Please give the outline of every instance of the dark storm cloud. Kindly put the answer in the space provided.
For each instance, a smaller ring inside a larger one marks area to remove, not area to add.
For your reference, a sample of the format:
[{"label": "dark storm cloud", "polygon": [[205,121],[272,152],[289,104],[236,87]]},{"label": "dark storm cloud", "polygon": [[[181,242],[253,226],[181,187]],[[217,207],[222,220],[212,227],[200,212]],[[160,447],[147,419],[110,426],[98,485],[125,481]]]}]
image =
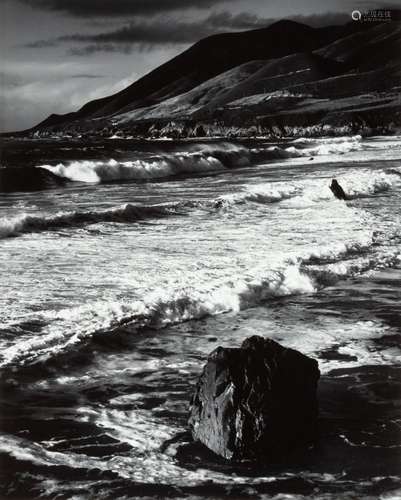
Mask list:
[{"label": "dark storm cloud", "polygon": [[[39,40],[25,45],[25,47],[36,49],[50,47],[63,43],[76,44],[67,51],[72,55],[81,56],[89,55],[99,52],[129,53],[135,48],[145,50],[157,46],[193,43],[205,37],[218,33],[231,31],[262,28],[276,21],[272,18],[261,18],[254,14],[245,13],[233,14],[226,12],[211,13],[207,18],[197,21],[187,22],[171,18],[147,20],[135,19],[128,24],[111,31],[89,34],[78,33],[47,40]],[[332,24],[342,24],[350,20],[349,14],[339,13],[326,13],[321,15],[301,16],[292,16],[291,19],[313,26],[320,26]]]},{"label": "dark storm cloud", "polygon": [[101,44],[99,43],[78,47],[70,48],[67,53],[72,56],[88,56],[92,55],[96,53],[103,52],[123,54],[130,54],[134,49],[132,45],[126,44],[121,44],[105,43]]},{"label": "dark storm cloud", "polygon": [[105,78],[105,75],[87,74],[74,74],[69,76],[71,77],[69,78],[84,79],[94,79]]},{"label": "dark storm cloud", "polygon": [[63,40],[68,41],[90,42],[102,44],[107,43],[123,44],[132,43],[155,45],[169,43],[180,43],[193,42],[220,31],[251,29],[265,26],[268,20],[259,18],[255,15],[250,15],[246,13],[233,15],[228,12],[223,12],[212,14],[204,20],[190,22],[180,21],[172,18],[147,22],[140,20],[134,20],[127,25],[113,31],[100,33],[92,35],[83,35],[79,34],[63,37]]},{"label": "dark storm cloud", "polygon": [[152,15],[177,10],[200,8],[208,8],[227,0],[197,0],[193,1],[185,0],[18,0],[21,2],[32,5],[32,7],[64,12],[74,16],[83,17],[100,17],[111,16],[142,15]]},{"label": "dark storm cloud", "polygon": [[68,51],[74,55],[86,55],[101,51],[129,53],[134,45],[144,48],[150,48],[157,45],[193,43],[202,38],[220,32],[258,28],[265,26],[272,20],[262,19],[255,15],[244,13],[233,15],[227,12],[221,12],[212,14],[204,20],[189,22],[181,21],[171,18],[160,20],[147,21],[136,19],[126,25],[115,30],[93,34],[84,34],[78,33],[47,40],[40,40],[24,45],[24,47],[37,49],[51,47],[61,43],[86,43],[86,47],[73,47]]}]

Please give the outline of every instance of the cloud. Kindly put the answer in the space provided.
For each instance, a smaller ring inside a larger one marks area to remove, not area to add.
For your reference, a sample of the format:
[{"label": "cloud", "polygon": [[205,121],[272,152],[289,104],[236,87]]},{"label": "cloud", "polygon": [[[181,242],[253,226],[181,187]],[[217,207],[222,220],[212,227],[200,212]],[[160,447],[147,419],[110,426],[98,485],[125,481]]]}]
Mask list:
[{"label": "cloud", "polygon": [[29,57],[25,60],[5,60],[0,75],[0,132],[26,129],[38,123],[53,113],[65,113],[77,110],[87,102],[118,92],[161,64],[177,55],[177,46],[169,48],[161,47],[155,48],[151,55],[139,52],[132,58],[136,61],[132,68],[125,57],[115,57],[105,58],[101,56],[86,59],[82,58],[61,58],[55,53],[53,58],[45,57]]},{"label": "cloud", "polygon": [[26,48],[35,49],[49,48],[57,46],[59,43],[59,39],[55,38],[57,39],[39,40],[22,45],[22,47]]},{"label": "cloud", "polygon": [[[80,56],[85,56],[100,52],[130,54],[134,49],[149,50],[156,46],[190,44],[213,34],[262,28],[271,24],[277,20],[273,18],[261,18],[254,14],[244,13],[235,14],[225,11],[210,14],[208,17],[195,21],[182,21],[172,18],[146,20],[138,18],[125,25],[114,30],[91,34],[77,33],[47,40],[40,40],[24,45],[24,47],[39,49],[67,43],[73,44],[68,51],[69,55]],[[347,13],[329,13],[306,16],[290,16],[293,20],[316,27],[326,25],[343,24],[351,20]]]},{"label": "cloud", "polygon": [[77,33],[48,40],[39,40],[27,44],[23,47],[36,49],[50,47],[63,43],[85,44],[85,46],[71,47],[69,53],[73,55],[88,55],[98,52],[111,52],[130,53],[134,46],[143,49],[151,48],[157,45],[189,44],[197,41],[202,38],[221,32],[244,30],[264,27],[272,22],[272,19],[264,19],[252,14],[242,13],[234,15],[228,12],[219,12],[197,21],[182,21],[171,18],[149,20],[135,19],[129,23],[114,30],[92,34]]},{"label": "cloud", "polygon": [[[2,112],[0,118],[0,132],[25,129],[41,121],[52,113],[66,113],[79,108],[86,102],[118,92],[138,78],[136,72],[113,83],[109,83],[93,88],[93,83],[90,79],[96,75],[73,75],[69,78],[63,78],[55,85],[53,80],[39,79],[29,82],[18,81],[13,84],[13,75],[8,76],[11,85],[2,88],[0,95],[0,108]],[[85,78],[82,82],[81,77]]]},{"label": "cloud", "polygon": [[2,93],[7,88],[12,88],[22,84],[25,83],[23,78],[19,75],[15,73],[2,71],[0,73],[0,86]]},{"label": "cloud", "polygon": [[[96,43],[94,44],[86,45],[79,47],[73,47],[68,50],[68,54],[72,56],[89,56],[101,52],[115,53],[124,54],[131,54],[134,50],[134,46],[130,44],[124,44],[102,43]],[[141,47],[143,50],[144,46]]]},{"label": "cloud", "polygon": [[69,78],[80,79],[96,79],[105,78],[105,75],[87,74],[72,74],[74,75],[70,75]]},{"label": "cloud", "polygon": [[144,22],[143,20],[137,19],[122,27],[113,31],[100,33],[92,35],[75,35],[64,37],[64,40],[99,43],[117,43],[125,44],[129,43],[150,44],[180,43],[193,42],[220,31],[242,30],[247,29],[264,27],[269,20],[259,18],[255,15],[244,13],[233,15],[228,12],[222,12],[218,13],[214,13],[202,20],[189,22],[185,21],[181,21],[171,18],[156,20],[152,22]]},{"label": "cloud", "polygon": [[32,7],[44,9],[52,11],[60,11],[78,17],[94,17],[123,16],[132,15],[136,16],[145,15],[153,15],[177,10],[210,8],[227,0],[197,0],[193,3],[188,0],[18,0],[21,2],[31,5]]}]

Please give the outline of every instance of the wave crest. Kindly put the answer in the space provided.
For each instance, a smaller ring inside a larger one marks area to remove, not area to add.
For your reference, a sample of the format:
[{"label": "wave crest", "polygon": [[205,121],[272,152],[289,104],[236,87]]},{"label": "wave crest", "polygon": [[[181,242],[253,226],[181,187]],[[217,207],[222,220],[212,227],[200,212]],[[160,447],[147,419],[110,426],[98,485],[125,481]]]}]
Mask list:
[{"label": "wave crest", "polygon": [[190,320],[231,311],[235,312],[258,304],[272,297],[278,297],[301,293],[310,293],[316,290],[313,280],[299,270],[297,266],[290,264],[281,269],[272,270],[260,277],[238,279],[210,290],[190,288],[175,291],[167,296],[165,291],[157,291],[140,301],[125,303],[100,302],[58,311],[42,312],[41,317],[51,324],[50,332],[39,337],[35,336],[4,350],[1,354],[0,368],[4,369],[11,365],[21,367],[43,362],[90,340],[96,335],[110,333],[123,326],[130,325],[131,330],[145,327],[160,328]]},{"label": "wave crest", "polygon": [[57,214],[53,216],[45,216],[24,214],[14,217],[0,219],[0,238],[4,238],[21,234],[56,229],[64,227],[74,227],[103,222],[115,222],[128,223],[150,218],[164,217],[174,213],[175,207],[163,205],[159,206],[139,206],[127,204],[120,207],[102,211],[92,211],[84,212],[76,211]]},{"label": "wave crest", "polygon": [[400,263],[401,257],[399,250],[389,252],[383,248],[371,252],[373,241],[367,237],[363,240],[351,242],[332,248],[321,247],[305,255],[288,258],[275,268],[264,270],[259,268],[244,276],[235,276],[229,281],[216,285],[189,287],[168,292],[164,289],[156,290],[139,300],[123,302],[97,302],[57,311],[45,311],[35,314],[36,319],[47,325],[40,336],[36,335],[2,351],[0,367],[7,371],[9,367],[26,367],[52,359],[73,349],[80,345],[84,346],[100,335],[113,335],[124,327],[124,331],[135,332],[145,327],[160,328],[186,321],[229,312],[235,312],[256,306],[272,298],[308,293],[312,293],[339,280],[377,269]]},{"label": "wave crest", "polygon": [[391,189],[400,185],[401,181],[400,177],[395,173],[387,173],[384,171],[371,172],[363,171],[355,174],[351,174],[344,176],[344,189],[349,200],[350,199],[354,199],[366,197],[381,193],[387,192]]},{"label": "wave crest", "polygon": [[302,191],[301,187],[278,182],[276,183],[267,183],[245,186],[242,192],[221,196],[216,203],[220,203],[224,205],[241,204],[249,202],[253,202],[263,204],[267,204],[279,202],[297,196]]},{"label": "wave crest", "polygon": [[161,155],[129,161],[117,161],[113,159],[106,161],[93,161],[89,160],[72,162],[68,164],[61,163],[55,166],[41,164],[40,168],[45,169],[60,177],[74,181],[90,183],[108,182],[122,180],[136,180],[140,181],[152,179],[159,179],[192,173],[199,174],[218,171],[233,167],[249,165],[249,152],[247,148],[230,144],[222,144],[215,148],[206,145],[199,151],[187,151],[170,154]]}]

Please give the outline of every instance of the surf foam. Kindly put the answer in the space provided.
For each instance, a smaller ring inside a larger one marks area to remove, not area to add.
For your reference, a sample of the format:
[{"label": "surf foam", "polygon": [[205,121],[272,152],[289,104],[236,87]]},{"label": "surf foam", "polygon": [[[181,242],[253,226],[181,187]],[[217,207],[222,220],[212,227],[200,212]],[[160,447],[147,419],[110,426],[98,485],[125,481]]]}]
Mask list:
[{"label": "surf foam", "polygon": [[102,222],[130,223],[148,218],[155,218],[167,216],[175,213],[175,205],[146,206],[139,206],[127,204],[120,207],[113,208],[108,210],[82,212],[78,211],[68,212],[62,212],[53,216],[24,214],[14,217],[0,219],[0,239],[25,233],[37,232],[51,230],[66,227],[77,227]]},{"label": "surf foam", "polygon": [[267,271],[261,276],[239,277],[223,285],[208,289],[207,287],[187,288],[170,292],[167,296],[165,290],[156,291],[140,300],[132,302],[99,302],[57,311],[45,311],[39,314],[49,325],[49,332],[20,342],[2,352],[0,367],[4,368],[9,365],[23,366],[45,361],[60,353],[88,340],[93,336],[112,331],[124,325],[129,325],[135,329],[146,327],[161,328],[193,319],[198,319],[231,311],[235,312],[250,307],[270,298],[301,293],[313,293],[316,288],[313,280],[299,270],[297,266],[291,264],[279,269]]},{"label": "surf foam", "polygon": [[94,161],[90,160],[76,161],[66,164],[61,163],[55,166],[49,165],[41,165],[40,168],[45,169],[60,177],[79,182],[94,183],[122,180],[142,180],[158,179],[187,174],[199,174],[218,171],[237,166],[243,166],[249,164],[249,151],[244,147],[223,143],[216,147],[205,145],[199,150],[192,150],[127,161],[117,161],[113,159],[106,161]]},{"label": "surf foam", "polygon": [[224,205],[239,204],[250,202],[265,204],[279,202],[283,200],[291,198],[297,195],[302,191],[302,187],[294,185],[278,182],[276,183],[266,183],[244,186],[243,191],[239,193],[235,193],[222,196],[217,200],[217,202],[221,201]]}]

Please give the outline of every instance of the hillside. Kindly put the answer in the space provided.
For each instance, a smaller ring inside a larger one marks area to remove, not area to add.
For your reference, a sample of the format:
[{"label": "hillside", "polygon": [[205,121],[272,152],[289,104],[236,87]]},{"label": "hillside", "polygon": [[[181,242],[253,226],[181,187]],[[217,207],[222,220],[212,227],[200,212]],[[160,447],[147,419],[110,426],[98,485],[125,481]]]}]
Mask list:
[{"label": "hillside", "polygon": [[[366,108],[394,105],[394,121],[398,123],[400,112],[397,97],[401,79],[401,28],[398,22],[376,23],[349,23],[344,26],[333,26],[314,28],[291,21],[280,21],[262,29],[238,33],[215,35],[202,40],[120,92],[88,103],[76,112],[65,115],[52,115],[29,132],[43,135],[60,134],[147,135],[147,129],[152,131],[150,135],[167,133],[175,126],[167,124],[172,121],[180,123],[178,135],[193,133],[198,124],[206,125],[203,130],[213,130],[207,126],[217,121],[223,126],[249,127],[275,121],[274,115],[280,123],[296,113],[301,114],[294,120],[302,126],[303,116],[306,127],[314,123],[330,122],[331,110],[336,109],[337,123],[339,113],[349,111],[349,106],[340,107],[348,98],[364,95],[362,114],[366,117]],[[356,100],[352,108],[356,114],[361,101]],[[383,115],[387,121],[389,115],[387,111]],[[195,135],[201,135],[200,128]]]},{"label": "hillside", "polygon": [[311,51],[328,44],[350,32],[363,29],[363,25],[348,25],[344,27],[329,27],[316,29],[293,21],[280,21],[265,28],[237,33],[215,35],[200,41],[181,54],[156,69],[119,93],[87,103],[77,112],[64,115],[52,115],[39,126],[54,125],[72,121],[111,115],[119,111],[141,107],[152,105],[187,91],[211,78],[243,63],[256,60],[264,60],[281,57],[300,51]]}]

